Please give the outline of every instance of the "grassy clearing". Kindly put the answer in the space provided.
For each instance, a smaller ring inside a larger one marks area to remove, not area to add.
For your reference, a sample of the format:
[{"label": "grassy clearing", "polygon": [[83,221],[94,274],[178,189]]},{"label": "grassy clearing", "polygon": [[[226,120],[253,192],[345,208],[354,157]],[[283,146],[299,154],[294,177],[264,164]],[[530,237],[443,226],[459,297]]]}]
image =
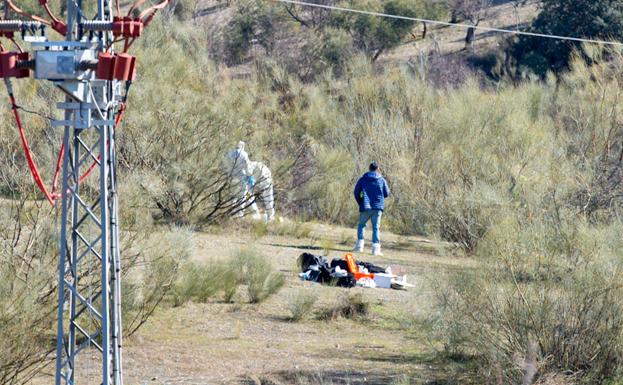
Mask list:
[{"label": "grassy clearing", "polygon": [[[297,238],[268,235],[255,242],[253,235],[243,232],[227,235],[197,234],[194,241],[209,243],[213,240],[225,244],[236,241],[245,244],[254,242],[254,252],[284,270],[286,281],[282,289],[261,303],[249,305],[244,285],[239,286],[234,303],[226,303],[220,294],[204,303],[193,300],[174,308],[160,310],[138,335],[128,341],[126,352],[128,363],[127,381],[143,382],[157,376],[156,384],[179,384],[191,382],[222,384],[238,384],[245,378],[266,378],[281,384],[314,383],[321,377],[326,383],[343,384],[349,382],[353,384],[364,383],[364,378],[386,384],[406,376],[416,385],[425,379],[438,379],[454,371],[444,369],[450,361],[430,360],[436,349],[412,329],[402,328],[408,321],[397,321],[410,315],[413,306],[428,302],[421,289],[404,292],[388,290],[348,290],[300,282],[294,263],[301,250],[297,248],[300,242]],[[414,283],[421,280],[415,272],[422,272],[418,258],[427,266],[438,263],[444,266],[457,262],[447,257],[419,253],[413,248],[398,250],[388,249],[385,257],[366,256],[365,260],[385,266],[390,260],[403,267]],[[322,237],[338,240],[342,234],[354,230],[310,223],[311,229]],[[327,321],[317,319],[316,313],[339,307],[343,314]],[[292,322],[292,303],[305,303],[300,321]],[[208,264],[213,257],[209,248],[193,258],[195,262]],[[233,260],[239,247],[237,243],[233,243],[223,260]],[[356,315],[361,304],[367,308],[367,316]],[[400,240],[399,236],[387,233],[387,240]],[[418,369],[426,361],[425,369]],[[166,357],[177,357],[173,362]],[[184,378],[175,374],[184,372]]]}]

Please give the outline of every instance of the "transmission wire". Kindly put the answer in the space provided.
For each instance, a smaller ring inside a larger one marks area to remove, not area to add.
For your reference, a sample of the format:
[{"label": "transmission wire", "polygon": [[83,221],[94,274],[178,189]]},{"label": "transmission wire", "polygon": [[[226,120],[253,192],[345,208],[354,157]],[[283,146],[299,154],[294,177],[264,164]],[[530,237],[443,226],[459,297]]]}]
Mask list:
[{"label": "transmission wire", "polygon": [[594,39],[556,35],[542,33],[522,31],[504,29],[500,28],[481,26],[469,24],[455,23],[405,16],[388,14],[379,12],[369,11],[343,7],[312,3],[296,0],[272,0],[278,2],[296,5],[339,11],[361,14],[395,19],[415,21],[427,23],[455,27],[480,30],[485,31],[544,38],[579,42],[590,43],[623,47],[623,42],[599,40]]}]

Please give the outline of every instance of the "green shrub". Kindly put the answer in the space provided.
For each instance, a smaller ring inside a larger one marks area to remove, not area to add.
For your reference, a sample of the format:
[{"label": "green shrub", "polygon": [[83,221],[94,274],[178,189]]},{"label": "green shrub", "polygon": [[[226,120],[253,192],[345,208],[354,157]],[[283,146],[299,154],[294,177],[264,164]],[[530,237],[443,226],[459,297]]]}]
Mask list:
[{"label": "green shrub", "polygon": [[233,16],[227,25],[224,32],[224,49],[226,53],[226,59],[229,64],[238,64],[243,62],[249,50],[252,46],[254,40],[265,49],[270,51],[274,42],[273,38],[274,30],[273,22],[274,14],[274,8],[265,2],[260,0],[239,0],[235,6],[233,12]]},{"label": "green shrub", "polygon": [[[228,170],[224,165],[226,153],[241,139],[248,140],[248,151],[254,151],[254,155],[262,155],[257,150],[262,148],[262,143],[258,138],[255,142],[251,133],[247,136],[255,93],[249,91],[247,85],[243,82],[232,88],[232,83],[224,77],[208,59],[207,49],[202,42],[202,31],[171,21],[157,19],[150,27],[150,38],[140,40],[136,47],[137,55],[142,57],[141,87],[133,88],[130,98],[142,101],[129,109],[119,134],[121,163],[132,171],[132,181],[142,192],[148,207],[152,208],[156,219],[183,225],[189,224],[196,225],[210,223],[229,217],[236,208],[236,186],[232,185]],[[154,108],[162,102],[162,96],[170,92],[169,84],[180,85],[179,103],[169,103],[166,109]],[[173,58],[162,71],[155,71],[164,50]]]},{"label": "green shrub", "polygon": [[253,221],[252,225],[251,226],[252,235],[257,239],[261,238],[265,236],[269,233],[269,229],[270,225],[267,222],[263,221]]},{"label": "green shrub", "polygon": [[288,303],[287,301],[288,308],[291,314],[290,320],[294,322],[300,321],[310,313],[313,309],[314,305],[318,299],[318,294],[313,290],[306,288],[307,289],[302,289],[291,294],[288,298]]},{"label": "green shrub", "polygon": [[[331,21],[331,25],[337,28],[347,29],[352,36],[356,47],[365,52],[375,61],[381,53],[398,45],[414,26],[415,22],[410,20],[382,18],[364,14],[356,14],[336,13]],[[389,0],[384,2],[366,1],[359,5],[359,8],[363,8],[367,10],[409,17],[414,17],[416,16],[413,4],[408,1],[402,0]]]},{"label": "green shrub", "polygon": [[323,76],[326,71],[330,69],[334,76],[339,77],[343,74],[347,64],[354,56],[355,52],[351,35],[346,31],[342,29],[328,27],[319,31],[315,31],[310,38],[301,49],[299,63],[300,69],[296,72],[301,79],[305,81],[315,80]]},{"label": "green shrub", "polygon": [[[478,248],[482,265],[477,271],[457,273],[448,279],[449,287],[441,296],[444,312],[442,318],[444,339],[450,351],[477,356],[482,362],[482,370],[477,374],[485,379],[504,378],[504,382],[517,383],[535,368],[530,377],[538,380],[554,373],[573,373],[577,383],[601,383],[621,376],[623,329],[623,303],[620,299],[623,292],[616,272],[622,267],[619,255],[623,242],[618,235],[623,228],[621,223],[605,227],[593,228],[569,214],[561,224],[548,223],[548,218],[537,218],[530,224],[519,223],[512,218],[490,231]],[[486,368],[497,368],[494,372]]]},{"label": "green shrub", "polygon": [[238,273],[236,269],[231,267],[229,264],[225,269],[221,270],[220,282],[222,283],[223,299],[225,302],[229,303],[233,302],[233,300],[237,292],[238,286]]},{"label": "green shrub", "polygon": [[198,265],[194,263],[188,263],[183,269],[181,273],[181,277],[176,283],[174,293],[174,303],[177,307],[190,299],[195,299],[199,302],[204,302],[217,293],[218,287],[215,282],[212,275],[213,271],[212,266],[206,265]]},{"label": "green shrub", "polygon": [[34,374],[49,364],[49,353],[54,347],[56,329],[54,319],[50,314],[56,314],[58,299],[56,284],[58,277],[53,266],[57,265],[56,246],[54,228],[54,217],[47,215],[48,209],[36,204],[29,203],[23,200],[17,201],[2,201],[0,207],[0,383],[26,384]]},{"label": "green shrub", "polygon": [[240,279],[237,268],[229,261],[223,260],[213,260],[207,263],[190,262],[185,265],[175,286],[174,297],[174,305],[178,306],[190,300],[201,303],[205,303],[209,300],[221,295],[225,302],[231,302],[236,294]]},{"label": "green shrub", "polygon": [[266,276],[261,276],[258,274],[253,274],[250,278],[248,289],[249,297],[251,303],[259,303],[264,301],[277,292],[282,288],[285,282],[285,277],[282,273],[271,272]]},{"label": "green shrub", "polygon": [[[15,3],[19,8],[28,13],[40,16],[45,16],[46,14],[44,9],[38,1],[30,0],[25,0]],[[49,0],[48,4],[53,13],[58,17],[62,17],[66,9],[66,3],[61,0]],[[91,4],[85,4],[86,11],[84,12],[89,14],[89,16],[93,16],[92,12],[96,12],[96,8]],[[18,15],[10,11],[9,15],[9,19],[19,19]],[[4,4],[3,11],[4,13],[4,8],[8,5]]]},{"label": "green shrub", "polygon": [[180,305],[190,300],[204,303],[220,294],[225,302],[232,302],[241,284],[246,286],[250,303],[261,303],[277,292],[285,282],[285,278],[282,273],[274,272],[270,263],[250,249],[240,250],[231,260],[214,260],[207,263],[199,263],[191,262],[186,264],[175,284],[173,299],[175,305]]},{"label": "green shrub", "polygon": [[151,234],[139,241],[135,241],[133,247],[141,248],[140,252],[132,263],[137,267],[132,271],[128,272],[124,282],[131,287],[130,294],[132,298],[124,294],[125,305],[124,327],[126,335],[130,335],[136,332],[153,314],[174,289],[180,268],[190,255],[191,235],[187,229],[174,229],[164,233],[160,233],[155,236]]},{"label": "green shrub", "polygon": [[195,17],[199,9],[199,0],[176,0],[171,2],[169,6],[172,10],[173,14],[181,20],[187,20]]},{"label": "green shrub", "polygon": [[278,272],[274,272],[270,262],[250,249],[243,249],[237,253],[231,263],[232,268],[238,270],[238,282],[247,286],[248,295],[250,303],[259,303],[264,301],[281,289],[285,282],[285,276]]}]

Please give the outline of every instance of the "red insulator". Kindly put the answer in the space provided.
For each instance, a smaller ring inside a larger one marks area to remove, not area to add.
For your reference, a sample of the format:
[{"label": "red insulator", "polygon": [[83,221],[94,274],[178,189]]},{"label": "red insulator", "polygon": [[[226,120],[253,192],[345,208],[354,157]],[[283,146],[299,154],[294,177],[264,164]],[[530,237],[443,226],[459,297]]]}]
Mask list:
[{"label": "red insulator", "polygon": [[136,18],[132,21],[133,25],[133,30],[131,36],[131,37],[135,38],[139,37],[142,33],[143,29],[143,22],[140,18]]},{"label": "red insulator", "polygon": [[135,67],[136,57],[123,53],[116,56],[115,61],[114,72],[113,77],[118,80],[130,81],[134,80],[135,76]]},{"label": "red insulator", "polygon": [[142,34],[144,23],[140,18],[134,18],[128,16],[124,17],[113,17],[113,24],[112,29],[114,37],[118,37],[122,36],[128,38],[134,38],[138,37]]},{"label": "red insulator", "polygon": [[11,39],[15,37],[15,35],[14,31],[0,31],[0,37],[4,37],[8,39]]},{"label": "red insulator", "polygon": [[113,24],[112,28],[113,34],[116,37],[123,35],[124,31],[124,26],[125,24],[122,17],[115,16],[114,18],[113,16]]},{"label": "red insulator", "polygon": [[5,78],[23,78],[29,76],[29,70],[26,68],[23,69],[17,68],[18,61],[26,61],[30,58],[28,52],[19,53],[15,52],[0,52],[0,77]]},{"label": "red insulator", "polygon": [[134,26],[133,19],[129,16],[127,16],[123,18],[124,27],[123,28],[123,36],[126,37],[131,37],[133,34],[134,30]]},{"label": "red insulator", "polygon": [[39,4],[42,5],[42,6],[47,4],[47,0],[39,0]]},{"label": "red insulator", "polygon": [[98,61],[96,71],[96,78],[104,80],[112,80],[114,72],[115,66],[115,58],[112,54],[108,53],[99,53],[98,57]]}]

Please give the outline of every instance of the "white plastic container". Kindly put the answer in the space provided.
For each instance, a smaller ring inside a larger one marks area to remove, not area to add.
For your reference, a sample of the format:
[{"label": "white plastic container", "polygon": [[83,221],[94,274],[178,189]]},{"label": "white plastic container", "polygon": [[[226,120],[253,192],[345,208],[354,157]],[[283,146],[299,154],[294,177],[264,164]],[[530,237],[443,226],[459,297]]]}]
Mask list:
[{"label": "white plastic container", "polygon": [[395,275],[389,274],[379,273],[375,273],[374,276],[374,281],[376,285],[376,287],[381,288],[391,288],[392,278],[395,278]]}]

